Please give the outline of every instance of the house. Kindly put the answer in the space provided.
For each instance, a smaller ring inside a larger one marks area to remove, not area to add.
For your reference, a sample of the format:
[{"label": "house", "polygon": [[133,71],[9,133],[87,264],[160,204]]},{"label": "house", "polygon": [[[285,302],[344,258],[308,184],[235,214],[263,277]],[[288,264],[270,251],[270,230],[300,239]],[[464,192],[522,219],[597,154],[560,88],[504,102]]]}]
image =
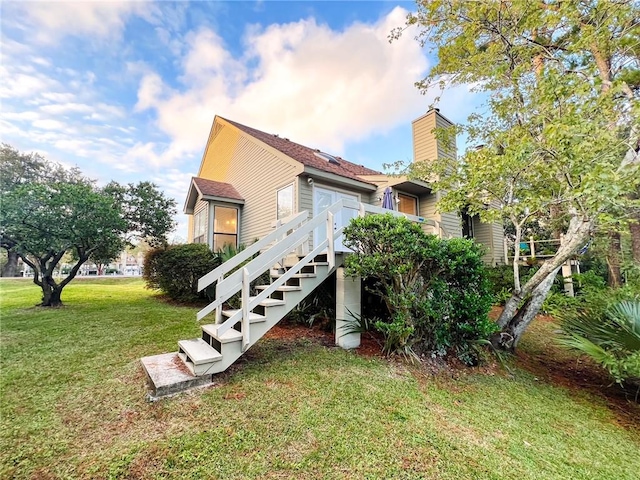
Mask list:
[{"label": "house", "polygon": [[[498,225],[479,223],[478,218],[437,211],[438,198],[428,183],[403,177],[390,176],[323,151],[219,117],[215,117],[197,177],[191,180],[184,210],[190,216],[188,241],[205,243],[215,250],[245,244],[245,249],[199,280],[199,290],[215,286],[214,300],[197,314],[198,321],[211,318],[211,323],[201,325],[202,338],[178,341],[178,352],[142,358],[155,398],[211,382],[214,374],[224,371],[318,286],[333,274],[336,279],[336,344],[344,348],[354,348],[360,345],[359,333],[343,334],[343,328],[361,312],[361,282],[345,275],[343,260],[348,250],[341,242],[342,230],[354,216],[385,212],[406,217],[421,224],[427,231],[446,237],[472,236],[487,246],[485,260],[489,264],[500,262],[502,251],[502,230]],[[415,161],[431,161],[454,153],[456,147],[444,148],[433,134],[434,127],[452,124],[436,110],[431,110],[413,122],[414,152]],[[381,208],[382,197],[389,187],[394,200],[394,211]],[[234,308],[229,300],[240,295],[240,308]]]},{"label": "house", "polygon": [[[228,244],[235,246],[252,243],[272,231],[274,221],[285,218],[297,212],[307,211],[310,218],[339,199],[344,199],[380,206],[383,193],[387,187],[391,187],[396,211],[433,220],[438,228],[425,225],[427,231],[445,237],[471,237],[486,247],[485,263],[494,265],[502,261],[503,247],[503,233],[500,225],[481,223],[479,218],[437,211],[438,194],[433,193],[428,183],[403,177],[390,176],[362,165],[358,165],[315,148],[304,146],[281,136],[268,133],[216,116],[213,123],[197,177],[192,179],[183,211],[189,215],[188,242],[206,242],[215,251]],[[446,127],[453,124],[435,108],[412,122],[414,161],[432,161],[455,153],[455,149],[447,148],[433,134],[435,127]],[[347,224],[351,214],[340,213],[337,220],[341,224]],[[323,231],[319,231],[308,240],[310,249]],[[346,249],[338,242],[337,251]]]}]

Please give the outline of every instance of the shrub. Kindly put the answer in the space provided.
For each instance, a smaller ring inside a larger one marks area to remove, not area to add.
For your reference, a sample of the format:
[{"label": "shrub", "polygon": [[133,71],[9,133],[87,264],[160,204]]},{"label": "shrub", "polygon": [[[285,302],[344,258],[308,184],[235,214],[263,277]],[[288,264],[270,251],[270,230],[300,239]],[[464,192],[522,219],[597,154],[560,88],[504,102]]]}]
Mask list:
[{"label": "shrub", "polygon": [[477,357],[476,346],[479,340],[487,338],[497,327],[487,317],[492,300],[483,263],[481,248],[469,240],[462,239],[442,240],[432,235],[426,235],[420,226],[403,218],[390,215],[373,215],[354,219],[344,232],[344,243],[355,252],[345,259],[347,274],[362,277],[370,291],[380,296],[386,305],[387,315],[373,324],[385,337],[385,350],[412,354],[416,350],[443,353],[451,350],[466,363],[476,363]]},{"label": "shrub", "polygon": [[[511,296],[514,286],[513,266],[510,264],[508,265],[500,265],[486,269],[489,286],[490,291],[494,298],[494,304],[504,305]],[[525,284],[535,273],[539,268],[539,264],[533,265],[521,265],[519,268],[520,280],[521,284]],[[563,280],[561,275],[557,275],[550,292],[563,292]]]},{"label": "shrub", "polygon": [[605,368],[616,382],[622,384],[625,380],[636,384],[640,384],[640,299],[617,302],[603,311],[594,310],[586,308],[560,316],[562,332],[560,343],[569,348],[577,350],[589,356]]},{"label": "shrub", "polygon": [[541,308],[541,311],[546,314],[556,317],[570,310],[573,311],[582,304],[582,299],[578,297],[570,297],[564,293],[550,292],[545,299]]},{"label": "shrub", "polygon": [[173,299],[184,302],[190,302],[206,298],[206,292],[197,292],[197,283],[200,278],[221,264],[220,256],[214,253],[204,244],[171,245],[165,249],[159,248],[149,250],[144,258],[143,275],[148,288],[159,289]]},{"label": "shrub", "polygon": [[329,331],[335,329],[336,306],[336,275],[332,274],[319,285],[309,296],[304,299],[285,316],[285,320],[293,323],[305,325],[311,327],[318,325],[324,330]]}]

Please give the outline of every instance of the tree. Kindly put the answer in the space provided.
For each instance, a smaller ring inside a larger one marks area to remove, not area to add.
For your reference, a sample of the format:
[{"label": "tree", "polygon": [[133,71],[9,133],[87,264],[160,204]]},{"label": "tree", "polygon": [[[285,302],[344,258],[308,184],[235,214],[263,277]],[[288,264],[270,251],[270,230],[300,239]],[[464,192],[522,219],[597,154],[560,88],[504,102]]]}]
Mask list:
[{"label": "tree", "polygon": [[[455,132],[436,132],[446,142],[453,133],[466,132],[470,143],[483,147],[468,150],[459,160],[415,163],[408,168],[413,176],[430,179],[435,189],[442,192],[441,209],[445,211],[467,210],[487,221],[504,221],[512,224],[515,232],[513,293],[498,321],[503,333],[495,340],[504,348],[514,348],[541,306],[561,265],[586,243],[596,227],[605,228],[630,212],[634,201],[630,195],[638,189],[638,164],[640,57],[639,6],[634,1],[500,1],[427,0],[418,2],[417,12],[408,16],[407,25],[419,27],[418,40],[425,46],[428,42],[437,53],[438,63],[417,86],[422,90],[456,84],[471,85],[476,91],[489,93],[485,115],[473,114],[466,125],[454,128]],[[545,261],[529,281],[521,285],[519,277],[519,245],[523,230],[532,220],[542,218],[557,225],[564,235],[556,256]],[[403,29],[397,29],[391,37],[399,36]]]},{"label": "tree", "polygon": [[[111,183],[109,188],[100,189],[88,181],[70,181],[47,181],[29,182],[19,185],[4,196],[0,219],[0,240],[11,247],[34,272],[34,281],[42,290],[42,306],[58,306],[62,304],[61,294],[65,286],[75,277],[81,266],[92,256],[103,258],[118,254],[131,239],[143,235],[153,236],[153,240],[161,243],[173,226],[172,217],[175,213],[175,201],[166,198],[154,185],[143,182],[143,187],[131,186],[123,187]],[[54,279],[53,272],[64,255],[68,252],[72,254],[74,264],[67,276],[58,282]],[[113,191],[133,192],[124,196],[114,195]],[[160,205],[163,211],[154,211]]]},{"label": "tree", "polygon": [[[62,181],[81,181],[85,180],[77,169],[66,170],[61,165],[47,161],[39,153],[22,153],[8,144],[1,144],[0,149],[0,197],[4,197],[21,185],[30,182],[36,182],[51,181],[55,179]],[[14,245],[10,238],[2,237],[1,247],[7,251],[7,260],[0,273],[1,277],[13,277],[17,275],[18,253],[13,249]]]},{"label": "tree", "polygon": [[174,226],[173,215],[176,215],[175,201],[164,196],[153,183],[145,181],[136,184],[130,183],[126,185],[121,185],[116,182],[111,182],[105,186],[104,192],[112,197],[116,205],[121,209],[123,218],[127,223],[127,229],[130,238],[136,238],[144,240],[151,246],[160,246],[166,244],[166,234],[172,230]]}]

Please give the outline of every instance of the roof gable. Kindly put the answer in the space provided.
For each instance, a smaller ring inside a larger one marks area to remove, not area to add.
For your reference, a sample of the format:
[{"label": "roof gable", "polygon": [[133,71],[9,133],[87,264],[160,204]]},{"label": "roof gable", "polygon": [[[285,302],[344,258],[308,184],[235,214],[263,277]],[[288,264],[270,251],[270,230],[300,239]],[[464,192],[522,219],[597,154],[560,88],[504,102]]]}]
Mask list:
[{"label": "roof gable", "polygon": [[244,199],[231,184],[211,180],[198,177],[192,177],[192,178],[184,209],[185,214],[192,214],[196,203],[199,198],[206,200],[215,200],[232,203],[244,204]]}]

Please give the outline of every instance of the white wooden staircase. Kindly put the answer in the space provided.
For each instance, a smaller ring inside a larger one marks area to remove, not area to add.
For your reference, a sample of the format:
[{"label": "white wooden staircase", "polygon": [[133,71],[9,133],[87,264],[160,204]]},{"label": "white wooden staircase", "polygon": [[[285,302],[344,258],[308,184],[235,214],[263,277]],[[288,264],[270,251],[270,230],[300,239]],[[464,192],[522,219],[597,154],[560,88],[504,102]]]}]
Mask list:
[{"label": "white wooden staircase", "polygon": [[[216,281],[215,300],[196,315],[199,321],[214,313],[214,322],[202,325],[202,338],[178,341],[179,356],[189,370],[196,376],[223,372],[296,306],[330,275],[336,269],[336,257],[334,249],[335,238],[342,234],[342,228],[337,229],[334,220],[335,213],[346,207],[341,200],[309,221],[306,210],[287,219],[272,232],[199,280],[198,289],[203,290]],[[326,225],[326,238],[308,252],[309,236],[322,224]],[[265,278],[267,271],[271,283],[255,286],[253,296],[251,286],[256,280]],[[228,308],[229,300],[240,295],[240,309]]]},{"label": "white wooden staircase", "polygon": [[[336,240],[341,236],[344,227],[335,223],[336,214],[344,209],[353,209],[362,217],[366,213],[389,213],[408,217],[415,221],[425,222],[423,219],[343,199],[309,220],[306,210],[280,222],[275,230],[200,279],[198,285],[199,292],[215,283],[215,299],[197,314],[198,322],[210,318],[210,322],[201,326],[202,334],[200,338],[179,341],[177,357],[192,375],[186,375],[177,368],[175,353],[142,358],[142,362],[153,387],[153,398],[168,395],[210,381],[212,374],[223,372],[317,287],[342,264],[343,255],[335,251]],[[316,230],[327,232],[324,239],[316,239],[313,250],[309,251],[309,238]],[[229,303],[239,299],[240,308],[229,308]],[[271,282],[255,285],[257,281],[267,277]]]},{"label": "white wooden staircase", "polygon": [[191,372],[196,376],[221,372],[225,370],[328,277],[335,269],[336,264],[330,265],[325,256],[318,256],[310,261],[304,255],[297,264],[304,262],[304,266],[297,265],[288,267],[277,266],[270,270],[271,283],[255,286],[257,296],[248,296],[248,301],[240,300],[243,306],[248,304],[248,315],[244,308],[236,309],[217,307],[224,321],[220,323],[210,323],[201,326],[202,338],[179,341],[179,357]]}]

